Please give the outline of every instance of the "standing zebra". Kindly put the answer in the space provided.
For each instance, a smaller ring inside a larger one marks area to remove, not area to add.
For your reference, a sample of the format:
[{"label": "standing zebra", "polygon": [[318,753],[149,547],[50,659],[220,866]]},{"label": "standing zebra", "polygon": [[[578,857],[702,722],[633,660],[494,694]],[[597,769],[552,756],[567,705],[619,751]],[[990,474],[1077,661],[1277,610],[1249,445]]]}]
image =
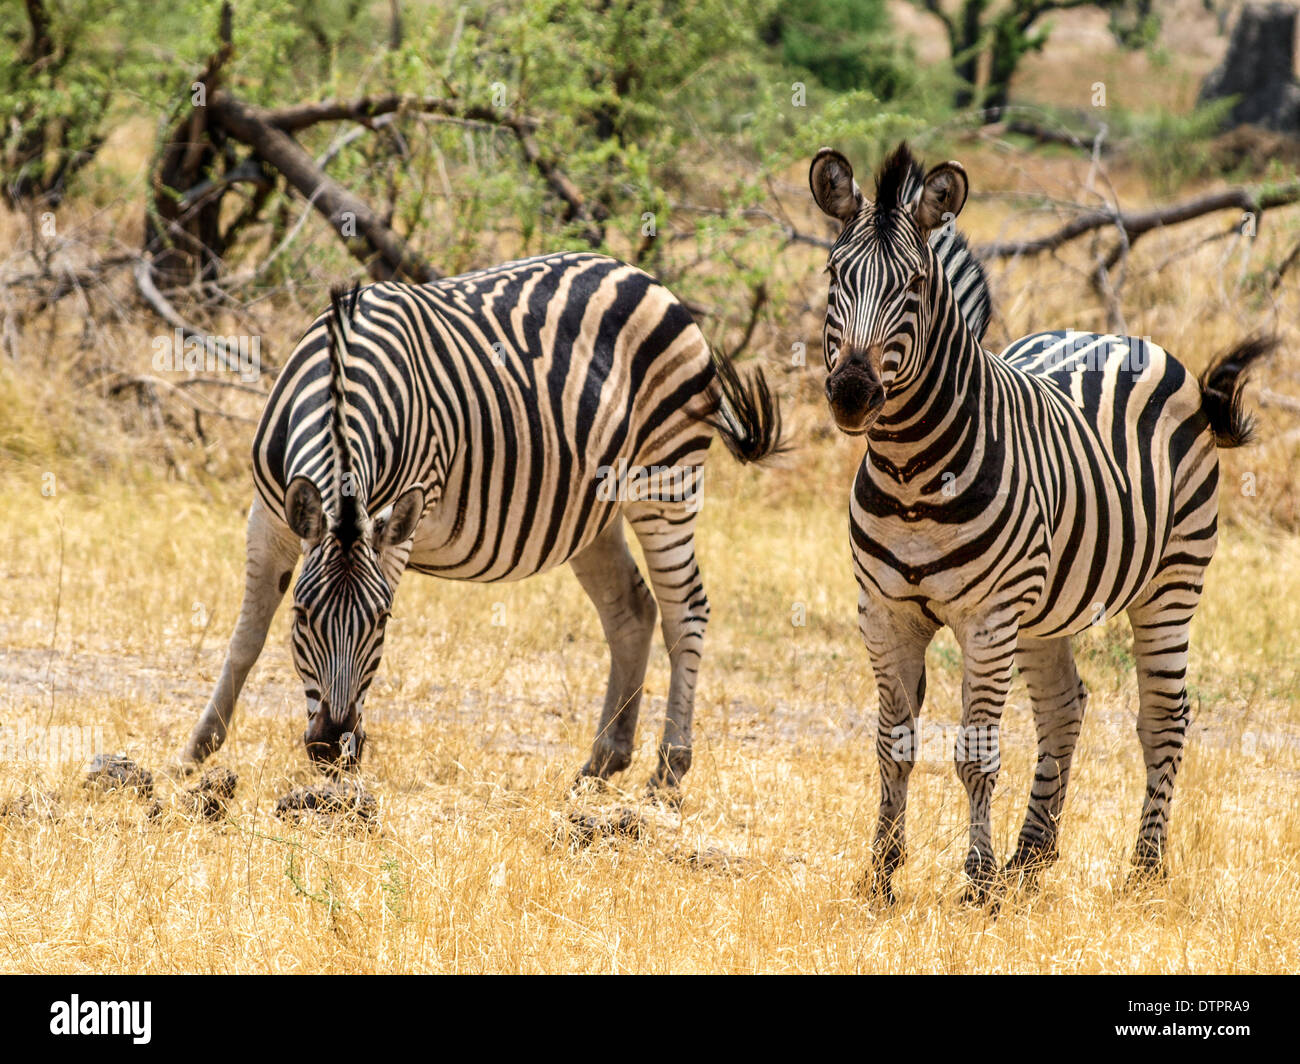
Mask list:
[{"label": "standing zebra", "polygon": [[1031,877],[1057,856],[1058,824],[1087,696],[1072,659],[1070,637],[1124,609],[1132,626],[1139,687],[1138,733],[1146,765],[1146,792],[1134,860],[1140,871],[1161,871],[1170,803],[1189,716],[1185,682],[1190,622],[1216,542],[1218,448],[1249,443],[1254,425],[1241,406],[1245,372],[1274,342],[1252,339],[1213,361],[1198,382],[1175,358],[1139,338],[1047,331],[1017,340],[1000,358],[982,350],[927,239],[962,210],[969,185],[963,167],[949,161],[924,174],[904,143],[883,163],[873,203],[864,198],[843,155],[823,148],[810,164],[810,186],[819,208],[843,224],[829,255],[830,292],[824,334],[829,407],[838,429],[867,440],[851,496],[850,531],[861,627],[878,685],[881,800],[871,868],[860,886],[876,899],[893,900],[891,877],[903,861],[907,786],[924,692],[926,647],[942,624],[952,628],[963,653],[963,705],[956,769],[970,799],[969,900],[985,899],[995,875],[990,829],[990,800],[999,766],[998,725],[1016,664],[1028,683],[1038,734],[1038,757],[1027,814],[1008,869]]},{"label": "standing zebra", "polygon": [[[658,603],[671,669],[666,721],[651,786],[674,789],[691,765],[693,695],[709,610],[695,556],[694,533],[705,453],[716,431],[738,461],[758,461],[781,449],[779,410],[761,373],[745,384],[727,359],[714,357],[687,309],[646,273],[597,254],[559,254],[518,261],[421,286],[385,283],[333,294],[331,307],[309,328],[281,373],[259,423],[253,446],[254,497],[248,520],[245,594],[216,690],[189,738],[185,759],[197,763],[223,744],[243,681],[256,659],[301,553],[305,559],[293,593],[292,652],[308,700],[307,753],[317,763],[356,765],[364,742],[361,707],[377,666],[398,580],[406,569],[453,579],[489,582],[520,579],[568,562],[598,610],[612,659],[599,730],[582,774],[603,778],[628,766]],[[624,516],[642,545],[653,594],[647,588],[624,539]]]}]

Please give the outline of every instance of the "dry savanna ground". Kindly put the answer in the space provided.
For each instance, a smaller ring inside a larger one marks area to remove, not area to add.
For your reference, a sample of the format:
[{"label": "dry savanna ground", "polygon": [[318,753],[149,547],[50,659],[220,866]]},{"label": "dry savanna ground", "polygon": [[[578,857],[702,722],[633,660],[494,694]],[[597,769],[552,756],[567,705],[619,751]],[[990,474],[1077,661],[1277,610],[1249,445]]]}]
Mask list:
[{"label": "dry savanna ground", "polygon": [[[248,424],[209,419],[207,451],[195,454],[123,429],[122,403],[68,385],[86,343],[76,314],[43,319],[9,345],[19,356],[0,363],[0,728],[101,727],[105,746],[159,773],[160,816],[127,795],[86,792],[84,761],[0,760],[0,802],[54,793],[54,815],[0,816],[0,969],[27,972],[1286,972],[1300,967],[1300,518],[1293,473],[1300,451],[1295,415],[1266,408],[1260,446],[1224,455],[1224,528],[1194,632],[1190,681],[1194,721],[1175,799],[1168,882],[1133,892],[1124,887],[1143,789],[1127,624],[1120,619],[1077,640],[1079,665],[1091,692],[1063,827],[1062,856],[1037,893],[1009,895],[997,916],[960,905],[967,811],[951,762],[951,730],[959,718],[960,656],[946,634],[931,647],[923,748],[911,789],[910,854],[892,911],[872,911],[851,890],[867,861],[877,799],[874,686],[858,639],[846,536],[846,497],[861,445],[830,433],[820,393],[817,307],[824,299],[818,252],[794,246],[780,255],[773,299],[751,345],[785,397],[798,449],[770,470],[738,469],[718,448],[710,463],[698,548],[713,608],[696,714],[696,755],[679,812],[641,802],[664,709],[669,668],[661,645],[652,656],[635,763],[609,794],[568,794],[595,727],[607,665],[595,613],[567,570],[511,586],[466,586],[412,576],[402,585],[382,667],[368,700],[365,781],[380,805],[373,831],[276,819],[276,798],[315,777],[302,752],[303,699],[290,664],[282,615],[246,688],[235,732],[216,760],[239,775],[235,800],[215,823],[187,816],[162,768],[176,756],[215,679],[240,600]],[[1300,237],[1296,208],[1268,217],[1257,241],[1221,237],[1224,217],[1145,237],[1134,250],[1122,298],[1128,331],[1150,336],[1199,370],[1213,352],[1258,327],[1280,331],[1285,349],[1259,379],[1273,391],[1300,395],[1300,297],[1292,280],[1270,295],[1251,279]],[[1089,160],[1061,151],[1029,157],[987,141],[967,146],[974,193],[963,223],[978,241],[1051,226],[993,190],[1078,199]],[[995,269],[992,344],[1040,327],[1105,328],[1106,315],[1086,286],[1087,249]],[[1002,858],[1014,844],[1030,782],[1034,725],[1020,685],[1006,710],[994,837]],[[104,329],[118,363],[144,365],[158,324],[132,316]],[[315,310],[257,308],[281,358]],[[613,823],[624,809],[640,814],[640,831],[580,841],[571,814]],[[1117,68],[1112,93],[1169,83],[1181,100],[1194,80]],[[1137,168],[1113,165],[1109,177],[1126,206],[1154,199]],[[1050,49],[1027,69],[1046,97],[1064,59]],[[799,170],[790,170],[790,211],[811,228]],[[1077,66],[1059,101],[1078,104],[1091,71]],[[250,417],[257,404],[236,394],[221,403]],[[798,341],[808,342],[810,367],[789,365]]]}]

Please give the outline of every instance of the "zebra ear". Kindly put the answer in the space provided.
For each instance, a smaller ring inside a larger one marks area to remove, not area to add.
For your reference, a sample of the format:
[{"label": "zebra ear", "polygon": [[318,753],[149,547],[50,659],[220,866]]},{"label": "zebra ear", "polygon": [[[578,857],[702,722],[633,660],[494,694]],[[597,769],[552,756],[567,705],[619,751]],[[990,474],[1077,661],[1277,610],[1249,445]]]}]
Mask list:
[{"label": "zebra ear", "polygon": [[960,163],[951,161],[934,166],[925,176],[921,193],[913,207],[915,218],[921,229],[928,232],[955,218],[962,210],[968,194],[968,177]]},{"label": "zebra ear", "polygon": [[420,486],[416,485],[404,492],[393,505],[389,514],[376,520],[375,541],[377,549],[396,546],[405,542],[413,536],[425,507],[425,493]]},{"label": "zebra ear", "polygon": [[817,205],[828,215],[846,224],[856,215],[863,202],[863,195],[853,176],[852,166],[842,153],[823,146],[818,152],[811,163],[809,174],[809,185]]},{"label": "zebra ear", "polygon": [[309,478],[300,475],[294,478],[287,489],[284,502],[285,518],[291,530],[302,540],[314,547],[323,537],[326,523],[322,498],[318,488]]}]

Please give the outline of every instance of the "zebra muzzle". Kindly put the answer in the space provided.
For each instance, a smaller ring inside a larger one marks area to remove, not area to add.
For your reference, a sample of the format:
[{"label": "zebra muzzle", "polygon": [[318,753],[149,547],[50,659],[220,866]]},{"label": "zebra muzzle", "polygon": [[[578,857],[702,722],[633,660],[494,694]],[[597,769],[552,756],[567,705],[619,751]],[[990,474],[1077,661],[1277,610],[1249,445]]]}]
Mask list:
[{"label": "zebra muzzle", "polygon": [[340,715],[331,712],[329,705],[323,702],[314,704],[309,710],[307,726],[302,737],[308,758],[321,767],[355,768],[359,762],[365,739],[365,732],[360,719],[360,715],[355,706]]},{"label": "zebra muzzle", "polygon": [[827,378],[826,393],[831,412],[837,426],[843,432],[854,435],[864,433],[876,419],[885,401],[885,391],[878,374],[865,358],[851,357],[842,361]]}]

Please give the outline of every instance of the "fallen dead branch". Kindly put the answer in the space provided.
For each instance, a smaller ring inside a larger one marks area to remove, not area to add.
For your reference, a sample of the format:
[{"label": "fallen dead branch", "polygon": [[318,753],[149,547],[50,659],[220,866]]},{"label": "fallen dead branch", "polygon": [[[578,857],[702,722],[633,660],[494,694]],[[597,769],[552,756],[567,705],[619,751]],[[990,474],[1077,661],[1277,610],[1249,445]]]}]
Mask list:
[{"label": "fallen dead branch", "polygon": [[1141,236],[1153,230],[1178,224],[1233,207],[1257,217],[1265,211],[1300,201],[1300,181],[1283,186],[1264,189],[1238,187],[1204,195],[1175,204],[1138,211],[1124,211],[1102,208],[1086,211],[1051,233],[1027,240],[990,243],[976,247],[975,254],[982,259],[1009,258],[1054,251],[1075,239],[1098,230],[1114,227],[1121,231],[1129,248]]},{"label": "fallen dead branch", "polygon": [[370,206],[320,169],[307,151],[282,129],[270,120],[270,113],[246,104],[224,91],[218,91],[210,97],[208,106],[214,120],[231,136],[247,145],[259,158],[273,167],[320,212],[343,239],[350,252],[367,266],[376,279],[403,278],[418,282],[440,279],[442,274],[408,247],[404,239],[387,226]]},{"label": "fallen dead branch", "polygon": [[[214,343],[209,333],[194,326],[184,318],[158,289],[153,278],[153,264],[149,258],[141,256],[135,264],[134,277],[137,289],[144,300],[164,321],[182,333],[185,339],[192,339],[201,343],[207,355],[223,368],[235,372],[241,372],[242,367],[232,362],[221,345]],[[261,372],[261,365],[256,368]]]}]

